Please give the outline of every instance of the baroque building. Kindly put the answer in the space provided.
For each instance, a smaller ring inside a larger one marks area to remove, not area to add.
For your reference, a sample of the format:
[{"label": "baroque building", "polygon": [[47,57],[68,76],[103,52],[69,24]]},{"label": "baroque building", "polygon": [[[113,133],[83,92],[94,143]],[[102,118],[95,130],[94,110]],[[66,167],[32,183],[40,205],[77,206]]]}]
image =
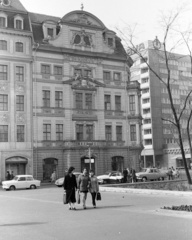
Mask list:
[{"label": "baroque building", "polygon": [[[129,80],[132,61],[127,55],[118,36],[104,25],[101,20],[92,14],[82,10],[72,11],[61,18],[34,13],[27,13],[20,1],[8,1],[9,5],[1,4],[0,21],[0,43],[3,47],[3,41],[7,42],[7,49],[0,48],[0,69],[1,86],[0,91],[0,112],[1,116],[0,123],[0,147],[1,179],[4,179],[6,170],[12,170],[16,173],[32,173],[36,178],[49,181],[52,171],[56,170],[57,176],[61,177],[69,166],[74,166],[77,171],[81,171],[84,167],[94,169],[97,175],[109,170],[117,170],[122,171],[124,167],[132,167],[138,170],[140,162],[140,154],[142,150],[140,104],[140,85],[137,81],[131,82]],[[5,17],[7,23],[13,21],[13,17],[9,18],[9,14],[16,17],[15,23],[21,21],[21,29],[15,29],[13,25],[2,25]],[[15,51],[16,43],[23,43],[23,52]],[[22,171],[12,167],[23,163]]]}]

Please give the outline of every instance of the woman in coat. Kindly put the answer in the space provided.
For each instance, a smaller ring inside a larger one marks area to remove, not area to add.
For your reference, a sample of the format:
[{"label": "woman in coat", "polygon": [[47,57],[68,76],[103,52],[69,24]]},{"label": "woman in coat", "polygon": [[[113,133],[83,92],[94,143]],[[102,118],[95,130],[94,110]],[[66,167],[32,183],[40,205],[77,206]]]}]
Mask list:
[{"label": "woman in coat", "polygon": [[83,203],[83,208],[86,209],[86,203],[87,195],[90,183],[90,179],[87,173],[87,171],[88,170],[84,169],[82,174],[80,176],[79,174],[78,181],[78,186],[79,190],[83,195],[82,201]]},{"label": "woman in coat", "polygon": [[99,192],[99,186],[97,178],[94,174],[94,171],[92,170],[90,170],[90,188],[89,188],[92,198],[92,203],[94,208],[96,208],[96,200],[95,202],[96,198],[97,192]]},{"label": "woman in coat", "polygon": [[64,179],[64,181],[63,185],[64,189],[66,192],[66,199],[69,206],[69,210],[74,209],[72,210],[76,210],[75,205],[76,200],[75,193],[77,188],[77,184],[75,174],[74,176],[73,172],[75,168],[74,167],[70,167],[68,170],[68,172]]}]

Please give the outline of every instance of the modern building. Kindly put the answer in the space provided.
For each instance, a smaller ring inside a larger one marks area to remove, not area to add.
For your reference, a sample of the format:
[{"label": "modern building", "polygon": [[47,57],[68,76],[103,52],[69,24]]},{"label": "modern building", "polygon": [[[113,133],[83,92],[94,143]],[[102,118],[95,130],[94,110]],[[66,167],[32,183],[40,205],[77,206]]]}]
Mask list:
[{"label": "modern building", "polygon": [[[0,127],[4,130],[0,130],[0,153],[1,179],[5,178],[6,170],[11,170],[13,165],[9,165],[11,156],[14,164],[24,163],[22,173],[32,173],[37,179],[48,180],[53,170],[56,170],[58,177],[63,176],[65,170],[71,165],[75,167],[77,171],[81,171],[84,167],[94,169],[97,175],[107,170],[117,170],[122,171],[124,167],[132,167],[138,170],[140,162],[140,155],[142,148],[141,132],[140,97],[140,84],[136,81],[130,82],[130,67],[133,62],[127,55],[117,35],[106,27],[102,21],[92,14],[82,10],[72,11],[61,18],[34,13],[26,12],[20,1],[4,1],[0,6],[0,42],[6,41],[8,47],[4,50],[0,49],[0,70],[0,79],[3,85],[0,89],[0,115],[9,117],[0,119]],[[13,25],[7,25],[14,17],[22,22],[22,28],[18,30]],[[23,51],[15,52],[14,47],[17,42],[22,43]],[[18,142],[19,130],[18,125],[22,127],[23,138]],[[17,169],[12,169],[16,173],[20,173]],[[16,97],[22,94],[23,98]],[[14,119],[19,119],[17,124]],[[6,90],[2,90],[5,84]]]},{"label": "modern building", "polygon": [[[134,63],[131,69],[131,79],[139,81],[141,85],[141,108],[143,121],[142,124],[142,135],[144,148],[141,154],[142,165],[146,167],[154,165],[158,167],[162,167],[166,168],[171,166],[178,167],[183,167],[183,163],[180,150],[178,143],[178,135],[176,130],[168,121],[164,121],[161,119],[172,119],[172,111],[170,107],[170,103],[166,87],[149,68],[146,63],[146,61],[157,74],[159,76],[166,82],[167,76],[167,69],[164,54],[161,43],[159,41],[159,46],[156,46],[156,40],[154,41],[149,41],[142,43],[137,46],[138,50],[142,53],[144,59],[140,59],[136,54],[132,54],[132,58]],[[187,95],[192,88],[192,84],[191,65],[189,57],[178,54],[168,53],[169,57],[169,66],[171,70],[171,88],[174,104],[176,109],[180,109]],[[181,120],[183,138],[184,142],[186,157],[188,160],[188,164],[190,161],[190,153],[187,139],[186,130],[187,119],[189,116],[190,109],[187,108],[183,117]]]}]

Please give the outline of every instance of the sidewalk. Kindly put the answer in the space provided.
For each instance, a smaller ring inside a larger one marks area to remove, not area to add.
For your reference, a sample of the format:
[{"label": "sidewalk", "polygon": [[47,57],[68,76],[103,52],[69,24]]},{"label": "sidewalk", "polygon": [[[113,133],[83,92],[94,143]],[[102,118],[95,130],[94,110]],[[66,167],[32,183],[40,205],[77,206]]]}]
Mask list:
[{"label": "sidewalk", "polygon": [[114,192],[125,193],[142,194],[159,195],[179,196],[187,196],[192,197],[192,191],[179,191],[161,190],[143,189],[124,188],[118,187],[120,188],[114,187],[108,187],[100,186],[100,191],[103,192]]}]

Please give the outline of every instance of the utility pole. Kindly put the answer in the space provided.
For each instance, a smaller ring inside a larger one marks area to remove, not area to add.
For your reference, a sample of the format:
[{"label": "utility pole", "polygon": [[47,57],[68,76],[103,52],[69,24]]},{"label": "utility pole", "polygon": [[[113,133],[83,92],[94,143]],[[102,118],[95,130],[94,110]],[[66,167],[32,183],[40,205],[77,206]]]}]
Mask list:
[{"label": "utility pole", "polygon": [[88,155],[89,159],[90,169],[88,170],[91,170],[91,149],[89,145],[88,151]]}]

